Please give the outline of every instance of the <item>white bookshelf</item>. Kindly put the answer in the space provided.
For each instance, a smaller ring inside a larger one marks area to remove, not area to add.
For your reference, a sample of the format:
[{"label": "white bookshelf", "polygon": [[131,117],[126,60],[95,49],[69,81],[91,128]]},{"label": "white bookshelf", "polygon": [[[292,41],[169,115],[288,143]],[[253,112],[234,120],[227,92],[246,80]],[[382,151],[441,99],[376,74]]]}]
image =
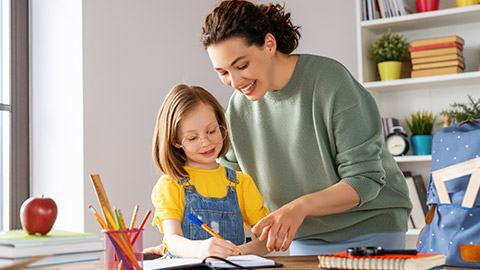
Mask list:
[{"label": "white bookshelf", "polygon": [[418,162],[431,162],[432,158],[432,156],[430,155],[409,155],[407,156],[397,156],[393,158],[398,162],[396,163]]},{"label": "white bookshelf", "polygon": [[[457,8],[454,0],[444,0],[441,5],[441,9],[429,12],[412,14],[396,17],[379,19],[368,21],[362,21],[362,0],[356,0],[357,28],[358,79],[375,98],[382,117],[396,117],[410,136],[405,119],[418,110],[430,110],[437,116],[454,102],[466,102],[468,93],[476,98],[480,98],[480,5]],[[369,55],[370,46],[377,37],[386,32],[390,28],[392,32],[402,34],[410,41],[443,36],[456,35],[462,37],[465,41],[463,53],[466,65],[464,73],[429,77],[400,79],[392,81],[377,81],[377,70],[376,63]],[[394,157],[403,171],[411,171],[414,175],[421,174],[425,184],[429,182],[431,156],[413,156],[411,149],[406,156]],[[420,229],[411,229],[407,234],[407,248],[414,248]]]}]

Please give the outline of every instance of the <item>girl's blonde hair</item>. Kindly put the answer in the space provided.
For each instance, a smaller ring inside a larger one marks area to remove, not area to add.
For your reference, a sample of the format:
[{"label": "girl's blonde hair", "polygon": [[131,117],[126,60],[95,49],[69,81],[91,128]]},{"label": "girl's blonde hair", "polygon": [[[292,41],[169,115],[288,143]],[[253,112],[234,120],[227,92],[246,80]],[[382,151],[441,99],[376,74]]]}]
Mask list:
[{"label": "girl's blonde hair", "polygon": [[[226,123],[223,108],[213,95],[203,88],[196,86],[191,86],[183,84],[179,84],[171,90],[163,102],[159,110],[153,138],[153,161],[156,168],[161,172],[166,174],[173,179],[177,181],[189,176],[184,167],[186,160],[186,156],[182,148],[175,147],[177,132],[177,128],[179,123],[189,111],[201,103],[211,106],[214,111],[219,125],[226,127]],[[230,142],[228,132],[218,157],[224,156],[230,147]]]}]

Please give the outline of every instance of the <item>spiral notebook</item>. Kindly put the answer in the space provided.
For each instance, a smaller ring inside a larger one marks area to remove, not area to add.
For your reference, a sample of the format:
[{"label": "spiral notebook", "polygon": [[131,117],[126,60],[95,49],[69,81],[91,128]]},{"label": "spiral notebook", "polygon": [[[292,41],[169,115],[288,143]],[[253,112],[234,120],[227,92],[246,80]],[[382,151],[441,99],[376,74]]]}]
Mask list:
[{"label": "spiral notebook", "polygon": [[[238,269],[243,268],[262,268],[281,267],[282,265],[277,263],[273,260],[254,255],[241,255],[239,256],[231,256],[224,260],[219,260],[222,258],[211,256],[206,259],[196,258],[161,259],[145,261],[143,267],[145,270],[162,269],[213,269],[236,268]],[[209,258],[215,258],[218,260],[213,260]]]},{"label": "spiral notebook", "polygon": [[328,255],[318,255],[319,263],[319,268],[350,269],[406,269],[413,270],[428,269],[445,264],[445,254],[421,253],[417,253],[416,255],[394,254],[371,256],[348,256],[346,251],[334,254]]}]

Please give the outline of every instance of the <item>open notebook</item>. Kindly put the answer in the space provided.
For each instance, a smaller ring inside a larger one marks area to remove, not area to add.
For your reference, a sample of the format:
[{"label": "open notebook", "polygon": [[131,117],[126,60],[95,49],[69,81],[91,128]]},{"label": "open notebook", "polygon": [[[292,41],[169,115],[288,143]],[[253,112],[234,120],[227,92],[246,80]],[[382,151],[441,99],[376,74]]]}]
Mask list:
[{"label": "open notebook", "polygon": [[[197,268],[213,268],[217,269],[222,268],[239,268],[235,266],[219,260],[208,259],[203,263],[204,260],[200,258],[180,258],[176,259],[161,259],[146,261],[144,261],[143,270],[166,269],[174,269]],[[227,258],[227,260],[241,266],[245,268],[253,268],[276,267],[281,267],[282,265],[277,263],[273,260],[254,255],[241,255],[239,256],[231,256]]]}]

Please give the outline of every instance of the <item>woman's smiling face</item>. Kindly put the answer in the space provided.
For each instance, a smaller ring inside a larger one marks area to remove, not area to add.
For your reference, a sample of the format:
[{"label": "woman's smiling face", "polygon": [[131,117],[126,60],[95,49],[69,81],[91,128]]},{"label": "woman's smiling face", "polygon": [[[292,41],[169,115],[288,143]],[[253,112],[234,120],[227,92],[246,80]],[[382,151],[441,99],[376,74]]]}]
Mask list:
[{"label": "woman's smiling face", "polygon": [[243,38],[235,37],[210,46],[206,49],[215,70],[224,84],[230,86],[244,94],[252,101],[259,100],[269,91],[271,91],[273,69],[272,60],[273,55],[271,46],[266,42],[264,46],[260,47],[254,45],[250,46],[246,45]]}]

